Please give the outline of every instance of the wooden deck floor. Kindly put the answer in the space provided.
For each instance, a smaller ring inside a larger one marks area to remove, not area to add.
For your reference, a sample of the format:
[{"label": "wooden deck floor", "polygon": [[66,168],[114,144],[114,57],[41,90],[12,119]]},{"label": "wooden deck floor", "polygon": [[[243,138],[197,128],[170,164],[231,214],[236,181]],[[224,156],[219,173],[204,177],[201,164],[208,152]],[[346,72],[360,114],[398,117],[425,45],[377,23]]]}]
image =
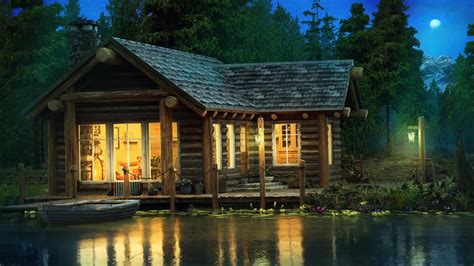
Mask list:
[{"label": "wooden deck floor", "polygon": [[[29,198],[26,200],[27,204],[6,206],[0,206],[0,212],[9,212],[32,211],[37,210],[40,205],[51,202],[60,203],[65,203],[79,201],[89,199],[123,199],[123,197],[107,196],[100,194],[88,194],[86,195],[79,195],[74,199],[61,196]],[[260,196],[259,192],[232,192],[230,193],[223,193],[219,194],[219,204],[225,206],[248,207],[251,203],[255,207],[259,207]],[[299,189],[289,189],[287,190],[266,192],[266,202],[268,207],[272,207],[275,202],[280,207],[282,203],[287,207],[299,204]],[[176,194],[176,202],[177,206],[185,207],[191,204],[206,207],[210,207],[212,203],[212,194],[188,195],[184,195]],[[147,209],[163,209],[169,206],[169,196],[158,195],[154,196],[141,195],[139,196],[131,196],[130,199],[139,199],[141,202],[141,207]],[[307,189],[306,194],[313,192],[316,189]]]}]

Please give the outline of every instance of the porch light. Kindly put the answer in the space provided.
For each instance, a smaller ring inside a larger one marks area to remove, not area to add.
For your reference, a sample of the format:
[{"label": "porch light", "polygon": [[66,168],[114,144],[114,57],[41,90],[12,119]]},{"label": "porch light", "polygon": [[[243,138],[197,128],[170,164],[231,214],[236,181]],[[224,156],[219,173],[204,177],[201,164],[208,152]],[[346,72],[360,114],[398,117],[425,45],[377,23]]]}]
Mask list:
[{"label": "porch light", "polygon": [[255,141],[257,145],[259,145],[263,143],[264,139],[264,137],[263,128],[260,128],[259,127],[258,132],[255,136]]}]

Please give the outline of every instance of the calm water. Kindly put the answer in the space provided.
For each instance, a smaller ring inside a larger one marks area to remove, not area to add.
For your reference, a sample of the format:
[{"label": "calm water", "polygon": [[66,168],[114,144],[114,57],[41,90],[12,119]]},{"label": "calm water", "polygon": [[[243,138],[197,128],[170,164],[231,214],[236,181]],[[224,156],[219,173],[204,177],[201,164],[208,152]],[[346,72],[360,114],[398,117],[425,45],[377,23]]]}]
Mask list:
[{"label": "calm water", "polygon": [[383,217],[292,217],[256,218],[240,217],[222,218],[185,216],[167,217],[139,217],[127,220],[96,225],[66,226],[49,226],[19,225],[0,220],[0,265],[18,264],[29,265],[69,265],[73,264],[92,265],[139,265],[146,264],[159,265],[163,264],[202,265],[253,265],[268,264],[297,265],[301,264],[320,265],[390,265],[413,264],[450,265],[457,264],[474,265],[474,216],[457,216],[401,215]]}]

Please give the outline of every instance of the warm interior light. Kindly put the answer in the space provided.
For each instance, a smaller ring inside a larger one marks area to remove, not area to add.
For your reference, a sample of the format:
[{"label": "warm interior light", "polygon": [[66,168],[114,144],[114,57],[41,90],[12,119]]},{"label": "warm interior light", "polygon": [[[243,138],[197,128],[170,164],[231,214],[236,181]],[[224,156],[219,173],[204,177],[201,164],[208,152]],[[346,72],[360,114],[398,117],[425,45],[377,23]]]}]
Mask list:
[{"label": "warm interior light", "polygon": [[408,133],[408,137],[409,143],[415,143],[415,132],[413,131],[409,132]]}]

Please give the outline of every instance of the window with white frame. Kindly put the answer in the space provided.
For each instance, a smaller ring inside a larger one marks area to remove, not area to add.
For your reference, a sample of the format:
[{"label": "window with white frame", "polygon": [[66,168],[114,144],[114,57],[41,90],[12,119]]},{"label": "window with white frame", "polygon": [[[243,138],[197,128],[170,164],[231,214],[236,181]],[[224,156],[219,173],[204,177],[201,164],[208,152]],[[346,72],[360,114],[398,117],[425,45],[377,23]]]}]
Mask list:
[{"label": "window with white frame", "polygon": [[227,129],[226,137],[227,157],[227,169],[231,169],[235,168],[235,128],[233,124],[228,124],[226,125]]},{"label": "window with white frame", "polygon": [[142,127],[141,123],[125,123],[121,124],[113,124],[114,132],[113,142],[114,146],[113,151],[115,180],[124,180],[124,174],[123,170],[126,166],[131,174],[129,179],[134,180],[141,179],[143,173],[142,171],[143,167],[142,163],[143,159],[142,148]]},{"label": "window with white frame", "polygon": [[[161,179],[161,143],[160,124],[157,122],[139,122],[135,123],[121,123],[85,124],[79,125],[79,176],[81,182],[96,181],[103,181],[113,180],[120,181],[124,179],[123,167],[128,167],[131,180],[139,180],[145,177],[148,179],[157,180]],[[174,122],[172,125],[172,145],[173,165],[179,170],[179,154],[178,125]]]},{"label": "window with white frame", "polygon": [[275,165],[297,165],[299,161],[300,157],[300,138],[299,125],[295,123],[286,123],[284,124],[275,124],[273,128],[273,155]]},{"label": "window with white frame", "polygon": [[222,169],[222,140],[221,125],[219,124],[213,124],[213,151],[214,149],[213,156],[214,161],[217,165],[218,169]]}]

